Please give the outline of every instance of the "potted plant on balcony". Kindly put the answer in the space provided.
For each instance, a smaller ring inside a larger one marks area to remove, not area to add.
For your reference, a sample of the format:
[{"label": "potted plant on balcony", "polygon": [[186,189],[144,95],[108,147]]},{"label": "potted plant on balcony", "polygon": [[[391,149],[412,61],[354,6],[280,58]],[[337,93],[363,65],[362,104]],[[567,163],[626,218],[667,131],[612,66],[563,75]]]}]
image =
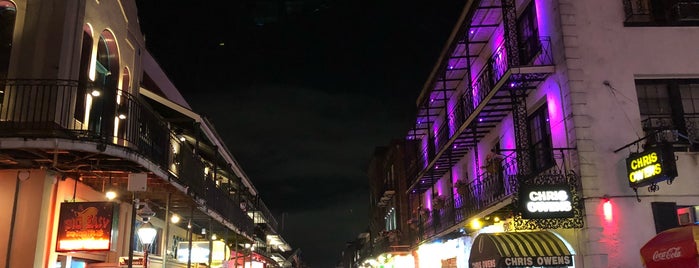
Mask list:
[{"label": "potted plant on balcony", "polygon": [[400,231],[396,229],[397,230],[392,230],[388,232],[388,238],[389,242],[397,242],[399,239],[400,235]]},{"label": "potted plant on balcony", "polygon": [[458,180],[457,180],[454,185],[458,194],[461,196],[465,196],[467,194],[468,190],[468,183],[466,180],[462,179]]},{"label": "potted plant on balcony", "polygon": [[416,218],[412,218],[407,221],[407,223],[411,229],[417,230],[418,228],[418,219]]},{"label": "potted plant on balcony", "polygon": [[485,162],[485,166],[481,167],[485,169],[487,173],[492,175],[494,174],[498,174],[500,171],[502,167],[502,163],[503,159],[501,155],[493,153],[489,153],[486,157]]},{"label": "potted plant on balcony", "polygon": [[434,197],[432,201],[432,208],[436,210],[440,210],[440,209],[444,208],[446,198],[443,196],[439,195],[435,197]]}]

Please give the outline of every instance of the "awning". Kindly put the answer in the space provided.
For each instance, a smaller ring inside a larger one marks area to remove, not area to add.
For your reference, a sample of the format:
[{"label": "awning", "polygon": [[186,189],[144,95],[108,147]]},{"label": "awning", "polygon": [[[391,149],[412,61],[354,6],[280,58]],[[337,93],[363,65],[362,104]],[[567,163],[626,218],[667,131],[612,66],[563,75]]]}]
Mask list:
[{"label": "awning", "polygon": [[534,266],[544,267],[557,266],[573,266],[573,259],[571,251],[563,240],[551,232],[545,231],[535,231],[533,232],[519,232],[487,233],[479,234],[474,240],[471,250],[469,262],[471,268],[494,268],[511,267]]},{"label": "awning", "polygon": [[698,260],[698,250],[697,241],[699,237],[699,225],[689,225],[680,227],[669,229],[659,233],[642,246],[640,251],[645,267],[650,268],[662,268],[669,267],[676,268],[680,267],[687,268],[695,268],[699,267]]}]

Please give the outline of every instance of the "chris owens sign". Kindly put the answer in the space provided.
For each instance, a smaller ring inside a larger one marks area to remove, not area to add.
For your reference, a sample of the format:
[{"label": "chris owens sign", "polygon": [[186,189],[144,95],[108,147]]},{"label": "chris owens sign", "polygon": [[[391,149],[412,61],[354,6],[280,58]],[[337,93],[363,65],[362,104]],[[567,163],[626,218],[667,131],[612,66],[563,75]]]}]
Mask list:
[{"label": "chris owens sign", "polygon": [[61,204],[59,219],[56,249],[57,252],[78,251],[107,251],[111,249],[113,240],[112,235],[116,233],[115,230],[118,221],[116,215],[115,203],[111,202],[65,202]]},{"label": "chris owens sign", "polygon": [[677,175],[674,154],[671,146],[660,146],[638,153],[633,153],[626,159],[627,175],[630,187],[636,188],[675,178]]},{"label": "chris owens sign", "polygon": [[538,218],[536,219],[553,218],[568,218],[573,217],[572,197],[570,192],[570,188],[566,185],[522,185],[520,189],[520,210],[522,214],[522,218],[529,219]]}]

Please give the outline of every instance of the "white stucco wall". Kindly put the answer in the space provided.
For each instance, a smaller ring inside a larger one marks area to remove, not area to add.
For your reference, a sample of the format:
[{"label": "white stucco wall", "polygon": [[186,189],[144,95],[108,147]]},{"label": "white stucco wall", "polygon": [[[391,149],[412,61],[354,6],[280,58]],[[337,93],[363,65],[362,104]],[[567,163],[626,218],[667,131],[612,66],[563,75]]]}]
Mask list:
[{"label": "white stucco wall", "polygon": [[[624,27],[624,14],[622,1],[594,0],[584,1],[558,0],[559,6],[566,64],[557,70],[567,78],[562,84],[568,96],[574,136],[578,150],[586,210],[586,219],[582,240],[578,242],[583,254],[583,266],[588,267],[641,267],[639,248],[656,233],[650,203],[655,201],[674,202],[682,205],[699,204],[699,196],[693,191],[699,187],[699,182],[692,178],[697,166],[696,153],[678,153],[679,176],[672,185],[661,184],[659,191],[650,193],[644,188],[639,190],[641,201],[637,201],[633,190],[629,187],[626,179],[625,160],[629,153],[636,150],[635,146],[614,154],[614,151],[644,135],[642,131],[634,81],[637,78],[699,78],[699,50],[696,45],[699,41],[699,27]],[[609,222],[602,217],[601,198],[610,195],[613,209],[613,219]],[[608,81],[612,87],[604,86],[604,81]]]}]

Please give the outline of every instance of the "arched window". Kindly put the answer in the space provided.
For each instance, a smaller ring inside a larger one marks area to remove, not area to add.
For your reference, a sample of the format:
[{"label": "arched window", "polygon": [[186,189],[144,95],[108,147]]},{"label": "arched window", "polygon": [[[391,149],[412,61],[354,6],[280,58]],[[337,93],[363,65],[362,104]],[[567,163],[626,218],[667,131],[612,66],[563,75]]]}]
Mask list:
[{"label": "arched window", "polygon": [[[16,15],[16,7],[12,2],[8,1],[0,0],[0,82],[8,78],[9,63],[11,52]],[[1,108],[4,98],[4,86],[0,87],[0,106]],[[0,85],[4,85],[4,82],[3,81]]]},{"label": "arched window", "polygon": [[94,85],[95,91],[91,94],[92,100],[90,111],[88,126],[89,130],[94,134],[103,138],[110,138],[114,136],[114,120],[116,116],[117,99],[119,66],[118,59],[119,59],[117,45],[114,37],[112,33],[108,31],[103,31],[97,44],[96,69]]},{"label": "arched window", "polygon": [[86,114],[85,115],[87,104],[87,96],[90,92],[87,90],[90,85],[89,77],[90,67],[90,62],[92,54],[93,41],[91,28],[87,25],[85,25],[83,34],[79,70],[79,85],[76,97],[76,106],[74,116],[75,119],[81,122],[87,121]]}]

